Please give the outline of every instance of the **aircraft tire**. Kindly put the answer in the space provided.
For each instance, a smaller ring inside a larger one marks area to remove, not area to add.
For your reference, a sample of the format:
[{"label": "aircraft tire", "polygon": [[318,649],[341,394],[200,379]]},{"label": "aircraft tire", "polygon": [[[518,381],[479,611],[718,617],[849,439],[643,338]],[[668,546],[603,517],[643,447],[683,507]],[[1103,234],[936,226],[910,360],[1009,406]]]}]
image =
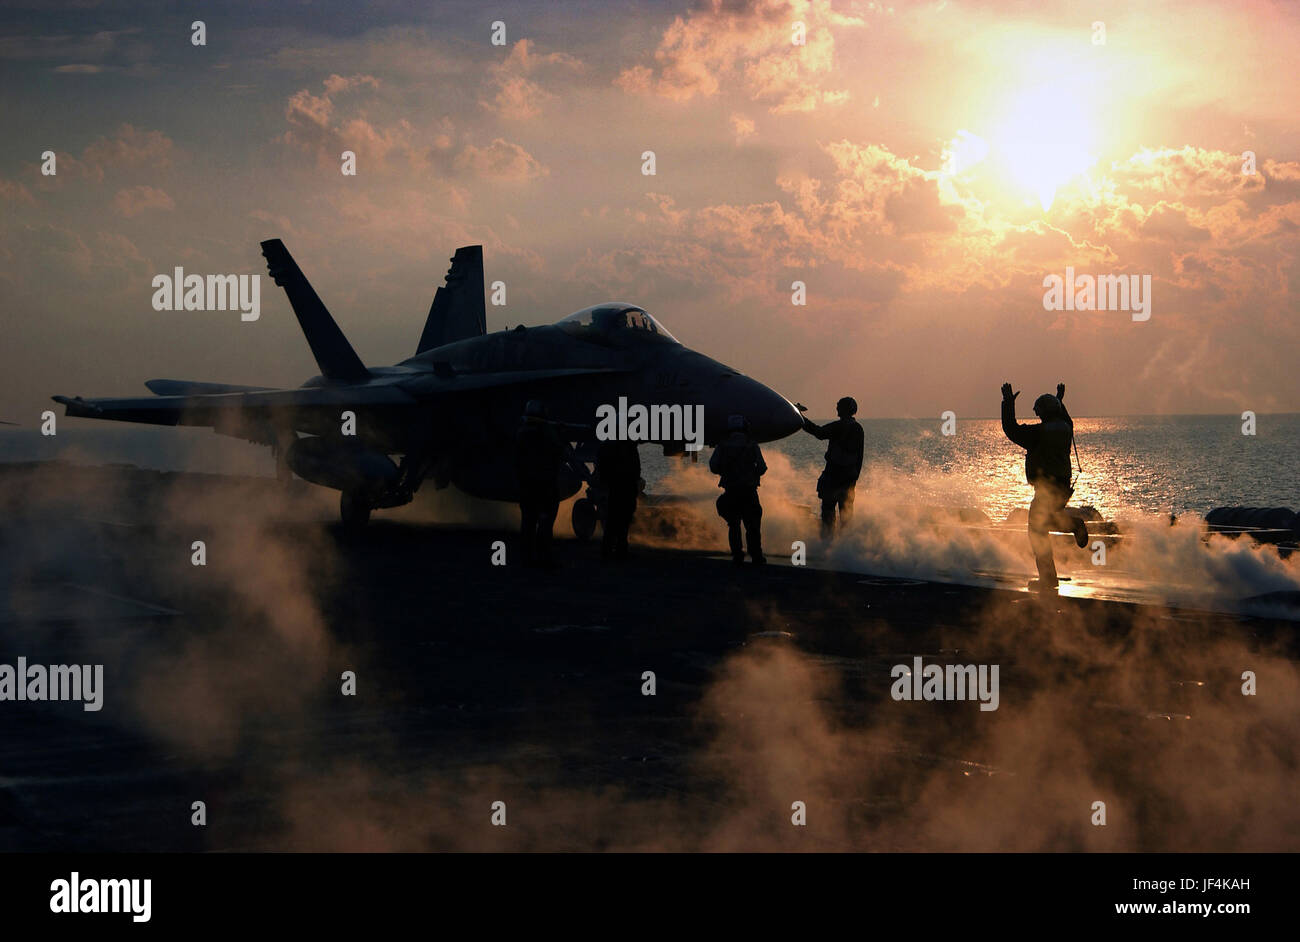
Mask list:
[{"label": "aircraft tire", "polygon": [[588,498],[581,498],[572,505],[571,522],[573,531],[578,540],[584,542],[590,539],[594,535],[598,519],[596,504]]}]

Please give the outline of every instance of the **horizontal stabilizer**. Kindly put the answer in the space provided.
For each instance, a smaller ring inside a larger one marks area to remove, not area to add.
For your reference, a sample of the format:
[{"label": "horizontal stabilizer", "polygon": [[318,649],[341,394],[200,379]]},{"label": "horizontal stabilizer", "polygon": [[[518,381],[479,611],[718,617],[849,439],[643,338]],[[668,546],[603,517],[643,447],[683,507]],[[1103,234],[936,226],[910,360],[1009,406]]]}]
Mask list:
[{"label": "horizontal stabilizer", "polygon": [[268,391],[274,387],[251,386],[179,380],[153,379],[144,383],[149,390],[159,396],[185,396],[245,392],[261,392]]},{"label": "horizontal stabilizer", "polygon": [[446,284],[437,288],[417,349],[417,354],[455,341],[481,336],[486,333],[486,325],[482,245],[459,247],[451,260],[451,266],[446,276]]},{"label": "horizontal stabilizer", "polygon": [[359,382],[368,378],[370,374],[280,239],[261,242],[262,253],[268,262],[268,272],[276,284],[283,287],[323,376],[329,381],[342,383]]}]

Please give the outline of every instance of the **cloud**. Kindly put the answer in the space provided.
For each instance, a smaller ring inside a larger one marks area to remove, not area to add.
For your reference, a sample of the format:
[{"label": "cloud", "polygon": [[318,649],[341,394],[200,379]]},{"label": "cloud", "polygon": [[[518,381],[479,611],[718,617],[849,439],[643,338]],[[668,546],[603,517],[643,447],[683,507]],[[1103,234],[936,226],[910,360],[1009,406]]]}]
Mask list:
[{"label": "cloud", "polygon": [[575,75],[584,72],[584,63],[571,55],[559,52],[543,55],[535,54],[531,40],[523,39],[516,43],[505,60],[491,67],[491,75],[487,87],[488,97],[480,98],[479,104],[487,110],[509,120],[520,120],[534,117],[541,113],[544,106],[557,98],[534,78],[542,74],[562,74]]},{"label": "cloud", "polygon": [[1189,218],[1189,210],[1185,207],[1175,204],[1159,202],[1150,212],[1141,225],[1141,234],[1148,238],[1167,242],[1184,243],[1202,241],[1210,238],[1210,231],[1206,228],[1197,225]]},{"label": "cloud", "polygon": [[[647,195],[648,206],[629,210],[617,246],[588,254],[567,276],[604,295],[676,300],[712,312],[716,336],[699,338],[705,346],[721,337],[763,337],[793,358],[827,355],[818,345],[835,335],[836,351],[823,373],[844,377],[888,348],[900,365],[923,356],[952,377],[973,375],[961,351],[992,346],[1011,358],[1065,356],[1065,350],[1112,349],[1111,355],[1084,368],[1098,376],[1145,376],[1147,364],[1184,355],[1184,368],[1164,370],[1169,380],[1148,396],[1147,409],[1231,408],[1244,399],[1265,410],[1282,401],[1270,366],[1237,377],[1233,362],[1273,363],[1293,342],[1294,330],[1274,313],[1300,309],[1300,203],[1285,188],[1300,175],[1291,164],[1262,167],[1273,192],[1230,175],[1241,164],[1225,152],[1179,149],[1139,154],[1066,190],[1048,215],[1008,200],[978,171],[957,177],[921,166],[880,143],[835,139],[819,146],[824,162],[777,173],[775,199],[698,200],[663,193]],[[1043,312],[1042,279],[1071,265],[1079,272],[1152,275],[1155,329],[1161,355],[1141,337],[1115,350],[1113,334],[1133,325],[1106,312],[1066,315]],[[793,279],[808,284],[809,310],[791,309],[788,296]],[[873,388],[907,378],[880,362],[871,381]],[[1109,381],[1118,401],[1135,386]],[[1193,194],[1185,201],[1166,194],[1181,185]],[[746,341],[733,342],[733,355],[743,357]],[[958,400],[966,390],[949,385],[947,395]],[[766,366],[780,386],[781,366]]]},{"label": "cloud", "polygon": [[347,90],[365,87],[376,89],[381,85],[376,77],[366,74],[358,74],[346,77],[336,74],[332,74],[324,80],[323,84],[328,94],[335,95]]},{"label": "cloud", "polygon": [[140,26],[117,30],[104,30],[91,33],[65,33],[42,35],[15,35],[0,37],[0,60],[32,61],[69,60],[76,65],[59,67],[56,71],[100,71],[104,62],[138,63],[150,57],[151,47],[137,38],[143,31]]},{"label": "cloud", "polygon": [[787,300],[791,279],[815,280],[823,309],[834,318],[855,316],[891,302],[932,261],[924,245],[910,246],[911,239],[959,238],[959,226],[967,221],[967,207],[942,189],[939,173],[920,169],[880,145],[861,145],[844,140],[821,147],[832,167],[829,179],[793,172],[774,181],[785,198],[744,203],[716,202],[692,208],[665,194],[648,194],[653,209],[631,211],[630,218],[636,225],[636,243],[583,263],[619,284],[644,288],[650,271],[718,291],[727,303]]},{"label": "cloud", "polygon": [[290,124],[299,128],[303,127],[321,129],[328,128],[333,105],[328,95],[314,96],[307,89],[302,89],[290,97],[286,110],[286,117]]},{"label": "cloud", "polygon": [[899,236],[930,232],[953,232],[963,211],[958,205],[942,202],[936,180],[908,180],[901,190],[890,194],[885,203],[885,216]]},{"label": "cloud", "polygon": [[1160,196],[1176,197],[1185,201],[1200,197],[1217,197],[1254,191],[1264,187],[1264,179],[1257,175],[1251,176],[1242,174],[1242,156],[1188,145],[1182,148],[1142,149],[1125,160],[1112,163],[1111,175],[1120,186],[1143,192],[1149,191]]},{"label": "cloud", "polygon": [[368,74],[341,75],[332,74],[322,81],[323,92],[317,95],[304,88],[291,95],[285,106],[285,118],[290,128],[280,138],[287,147],[313,155],[318,166],[340,168],[343,151],[352,151],[357,157],[359,173],[385,169],[390,155],[400,153],[408,164],[419,164],[421,148],[416,144],[416,129],[403,117],[382,126],[369,116],[358,98],[349,103],[347,113],[340,115],[339,99],[359,90],[378,91],[381,87],[380,79]]},{"label": "cloud", "polygon": [[730,116],[730,123],[735,133],[736,143],[739,144],[746,138],[755,134],[755,122],[751,119],[743,115],[737,113]]},{"label": "cloud", "polygon": [[455,159],[455,166],[460,170],[482,178],[520,182],[547,175],[549,171],[521,146],[496,137],[489,145],[480,148],[472,144],[466,146]]},{"label": "cloud", "polygon": [[149,210],[174,210],[174,200],[164,191],[146,184],[118,190],[114,198],[114,205],[121,214],[129,218]]},{"label": "cloud", "polygon": [[90,175],[97,180],[102,180],[106,171],[128,168],[135,170],[144,169],[164,169],[171,165],[176,153],[174,143],[164,132],[156,130],[141,130],[130,124],[122,124],[113,137],[100,137],[86,148],[81,159]]},{"label": "cloud", "polygon": [[0,201],[15,204],[35,205],[34,197],[26,187],[18,182],[0,178]]},{"label": "cloud", "polygon": [[131,289],[147,287],[149,264],[132,241],[124,236],[106,232],[80,232],[44,222],[14,225],[0,229],[0,257],[4,262],[5,279],[14,291],[33,296],[54,298],[61,304],[84,300],[86,295],[119,297]]},{"label": "cloud", "polygon": [[[726,84],[735,81],[752,100],[768,103],[772,113],[804,112],[849,100],[848,90],[824,88],[834,73],[834,34],[836,30],[865,27],[865,20],[835,12],[828,0],[760,0],[742,4],[711,0],[683,17],[677,17],[665,31],[654,54],[655,68],[637,64],[622,71],[615,83],[628,93],[657,95],[677,102],[714,95]],[[805,27],[804,43],[795,44],[796,23]]]}]

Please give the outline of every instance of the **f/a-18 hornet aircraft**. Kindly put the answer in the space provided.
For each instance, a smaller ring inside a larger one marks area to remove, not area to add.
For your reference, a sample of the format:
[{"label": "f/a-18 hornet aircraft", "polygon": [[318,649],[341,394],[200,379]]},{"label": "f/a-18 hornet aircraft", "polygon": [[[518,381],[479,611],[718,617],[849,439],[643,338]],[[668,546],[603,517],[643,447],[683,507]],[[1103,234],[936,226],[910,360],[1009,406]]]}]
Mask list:
[{"label": "f/a-18 hornet aircraft", "polygon": [[[414,356],[390,367],[365,367],[281,240],[260,243],[272,279],[284,289],[321,372],[294,390],[163,379],[147,381],[152,398],[55,398],[70,416],[153,424],[198,426],[273,447],[281,476],[291,471],[305,480],[341,491],[341,516],[348,527],[364,526],[372,510],[407,504],[426,477],[442,488],[451,483],[470,496],[512,502],[518,499],[515,459],[516,432],[527,401],[539,399],[572,447],[560,490],[566,499],[592,480],[597,409],[625,401],[646,406],[703,407],[703,444],[714,445],[725,435],[729,415],[744,414],[754,438],[762,443],[782,438],[801,428],[801,413],[780,394],[734,369],[682,345],[644,308],[610,301],[580,310],[550,325],[486,332],[482,246],[457,248],[444,284],[436,292]],[[592,501],[599,491],[591,488],[573,509],[574,532],[585,538],[592,534],[601,510]],[[668,454],[682,454],[687,442],[666,440],[664,427],[653,441]]]}]

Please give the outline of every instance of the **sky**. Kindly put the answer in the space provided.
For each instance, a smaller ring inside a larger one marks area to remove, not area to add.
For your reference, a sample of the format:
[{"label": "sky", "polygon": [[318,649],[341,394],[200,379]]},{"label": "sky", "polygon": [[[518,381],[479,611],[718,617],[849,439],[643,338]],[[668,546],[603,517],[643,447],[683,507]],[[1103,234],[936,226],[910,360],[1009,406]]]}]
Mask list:
[{"label": "sky", "polygon": [[[158,273],[265,274],[258,241],[282,238],[365,362],[384,365],[413,355],[431,298],[457,245],[483,244],[487,282],[504,281],[506,304],[488,306],[488,329],[547,323],[600,300],[626,300],[647,308],[680,340],[828,416],[840,395],[855,395],[865,417],[994,416],[1004,380],[1032,399],[1064,380],[1076,415],[1300,411],[1300,142],[1294,62],[1300,61],[1300,6],[1294,3],[831,2],[810,0],[602,3],[233,2],[217,4],[18,1],[0,7],[0,419],[35,426],[51,395],[141,395],[152,377],[293,387],[318,372],[282,292],[263,277],[260,319],[246,323],[236,311],[155,311],[153,280]],[[1149,319],[1121,310],[1047,310],[1045,279],[1073,274],[1150,278]],[[355,154],[355,176],[342,173],[344,150]]]}]

